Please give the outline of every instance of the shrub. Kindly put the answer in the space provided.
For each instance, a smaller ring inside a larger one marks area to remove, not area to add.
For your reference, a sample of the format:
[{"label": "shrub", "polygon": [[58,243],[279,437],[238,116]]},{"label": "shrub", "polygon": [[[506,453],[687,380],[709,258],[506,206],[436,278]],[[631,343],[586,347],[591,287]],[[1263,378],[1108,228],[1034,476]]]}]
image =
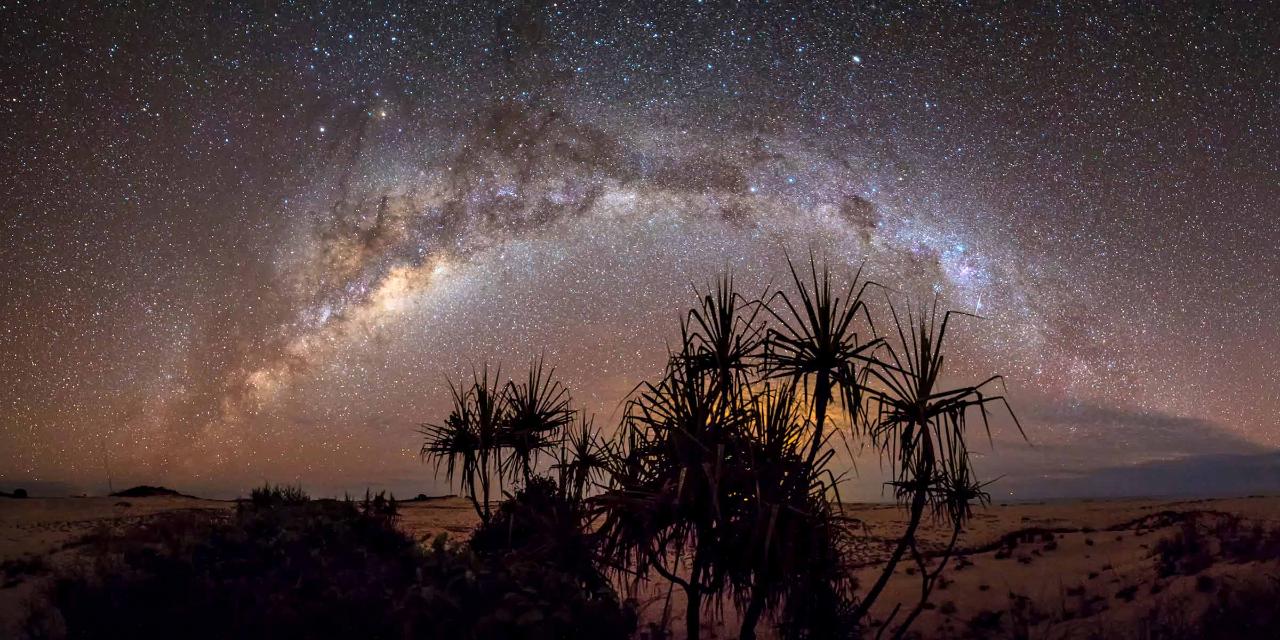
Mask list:
[{"label": "shrub", "polygon": [[1200,624],[1201,636],[1211,640],[1217,638],[1234,638],[1242,640],[1272,638],[1280,626],[1280,610],[1275,605],[1280,599],[1280,579],[1272,576],[1269,583],[1248,585],[1241,588],[1221,590],[1218,598],[1201,619]]},{"label": "shrub", "polygon": [[1196,514],[1182,521],[1179,531],[1171,537],[1160,540],[1153,551],[1160,576],[1181,575],[1195,575],[1214,564],[1215,560],[1231,562],[1267,561],[1280,559],[1280,530],[1267,528],[1260,523],[1248,525],[1238,517],[1221,515],[1211,522],[1201,522],[1206,519],[1205,514]]},{"label": "shrub", "polygon": [[179,512],[161,515],[126,530],[101,532],[89,539],[80,563],[58,572],[47,586],[44,601],[33,610],[23,625],[28,637],[89,638],[225,638],[547,638],[579,635],[585,630],[597,637],[627,637],[635,618],[608,589],[586,590],[577,579],[551,565],[528,562],[506,564],[446,545],[441,538],[431,550],[423,550],[394,526],[393,502],[381,496],[367,496],[365,501],[307,500],[301,490],[264,490],[233,513]]},{"label": "shrub", "polygon": [[976,633],[989,634],[998,630],[1002,627],[1004,612],[1000,612],[988,610],[982,610],[968,621],[968,628],[971,633]]},{"label": "shrub", "polygon": [[1157,640],[1259,640],[1275,638],[1276,629],[1280,629],[1280,609],[1274,605],[1280,600],[1280,579],[1270,575],[1269,580],[1248,582],[1240,586],[1229,588],[1224,584],[1210,606],[1197,618],[1187,618],[1185,602],[1174,600],[1154,609],[1148,617],[1140,622],[1141,637]]},{"label": "shrub", "polygon": [[604,638],[629,638],[635,629],[636,617],[632,604],[619,604],[613,591],[606,585],[590,588],[584,586],[578,577],[549,564],[510,556],[498,559],[447,547],[439,540],[425,560],[423,583],[411,591],[410,612],[416,637],[443,638],[508,638],[534,640],[581,637]]},{"label": "shrub", "polygon": [[0,588],[9,588],[20,583],[28,577],[40,575],[46,573],[49,568],[46,560],[43,556],[33,555],[25,555],[20,557],[7,560],[0,563]]},{"label": "shrub", "polygon": [[1183,521],[1180,531],[1173,536],[1160,540],[1155,547],[1157,569],[1160,576],[1165,577],[1177,574],[1186,575],[1194,575],[1208,567],[1214,562],[1208,539],[1203,534],[1194,521]]},{"label": "shrub", "polygon": [[608,584],[597,568],[593,554],[592,534],[586,532],[584,527],[585,515],[582,504],[571,500],[554,480],[535,475],[517,492],[502,503],[489,521],[477,527],[469,541],[470,548],[476,553],[510,561],[540,562],[559,567],[593,588]]}]

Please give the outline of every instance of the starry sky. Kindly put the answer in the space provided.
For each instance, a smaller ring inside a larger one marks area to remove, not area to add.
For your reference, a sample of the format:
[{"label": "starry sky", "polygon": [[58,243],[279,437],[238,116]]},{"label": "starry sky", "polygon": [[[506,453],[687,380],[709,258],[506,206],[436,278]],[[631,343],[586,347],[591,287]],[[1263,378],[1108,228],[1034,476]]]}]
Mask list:
[{"label": "starry sky", "polygon": [[[784,254],[825,258],[839,275],[864,270],[901,300],[932,300],[982,316],[957,326],[949,368],[956,382],[1002,373],[1032,444],[998,421],[992,447],[975,447],[996,496],[1107,495],[1118,482],[1142,493],[1232,491],[1231,474],[1280,483],[1280,23],[1274,4],[1019,3],[999,11],[960,3],[446,3],[71,4],[0,0],[0,425],[0,484],[88,492],[144,482],[227,496],[264,480],[301,482],[320,494],[386,486],[402,494],[445,490],[418,459],[414,426],[445,411],[447,380],[488,359],[513,372],[543,353],[583,407],[613,425],[627,390],[658,373],[695,286],[730,268],[747,292],[787,283]],[[882,493],[874,459],[858,462],[844,495],[873,500]]]}]

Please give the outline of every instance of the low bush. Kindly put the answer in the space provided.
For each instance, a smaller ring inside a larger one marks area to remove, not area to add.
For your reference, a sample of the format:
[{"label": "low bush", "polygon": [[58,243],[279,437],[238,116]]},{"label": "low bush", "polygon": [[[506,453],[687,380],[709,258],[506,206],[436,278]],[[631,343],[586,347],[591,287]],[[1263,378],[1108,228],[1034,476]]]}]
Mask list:
[{"label": "low bush", "polygon": [[534,476],[517,492],[502,503],[489,521],[482,523],[473,533],[468,544],[475,553],[513,562],[535,562],[556,566],[578,578],[588,587],[597,588],[607,584],[606,579],[598,569],[594,554],[593,534],[585,528],[586,514],[582,503],[570,499],[556,482],[548,478]]},{"label": "low bush", "polygon": [[394,500],[370,495],[363,501],[309,500],[301,490],[263,488],[233,513],[181,512],[165,514],[123,531],[101,531],[86,542],[80,563],[57,572],[25,622],[24,631],[29,638],[500,638],[627,637],[634,627],[634,616],[607,587],[586,590],[579,579],[551,564],[498,560],[437,540],[430,550],[421,548],[395,527]]},{"label": "low bush", "polygon": [[1280,600],[1280,580],[1272,575],[1269,580],[1248,582],[1235,587],[1222,586],[1210,605],[1198,618],[1188,618],[1184,604],[1175,600],[1154,609],[1147,618],[1139,622],[1140,637],[1156,640],[1273,640],[1280,625],[1280,609],[1275,606]]},{"label": "low bush", "polygon": [[1280,529],[1264,527],[1261,523],[1249,523],[1237,517],[1217,515],[1211,519],[1202,515],[1184,519],[1178,532],[1171,537],[1160,540],[1153,549],[1157,570],[1162,577],[1174,575],[1196,575],[1211,566],[1217,561],[1232,562],[1271,561],[1280,560]]}]

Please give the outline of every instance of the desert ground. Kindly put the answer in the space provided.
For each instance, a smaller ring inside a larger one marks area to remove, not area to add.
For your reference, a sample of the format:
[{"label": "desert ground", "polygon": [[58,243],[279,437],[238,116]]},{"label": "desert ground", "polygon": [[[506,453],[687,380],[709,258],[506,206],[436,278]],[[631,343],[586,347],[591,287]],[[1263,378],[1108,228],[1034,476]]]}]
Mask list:
[{"label": "desert ground", "polygon": [[[1280,497],[1181,500],[1096,500],[995,504],[976,510],[970,526],[960,537],[956,553],[914,629],[923,638],[985,637],[988,626],[1012,623],[1056,638],[1114,625],[1135,626],[1155,607],[1172,605],[1188,613],[1206,605],[1219,585],[1241,584],[1280,576],[1277,560],[1220,559],[1192,575],[1160,576],[1155,549],[1158,540],[1172,538],[1188,521],[1236,520],[1271,528],[1280,527]],[[168,496],[136,498],[37,498],[0,500],[0,636],[10,637],[26,603],[37,592],[49,568],[75,557],[78,540],[100,528],[132,526],[160,513],[184,510],[225,510],[234,508],[235,502]],[[444,532],[454,539],[464,539],[477,520],[469,504],[457,497],[401,503],[401,527],[424,543]],[[851,560],[863,585],[869,584],[903,521],[903,512],[891,505],[849,504],[845,513],[860,520],[871,542]],[[901,602],[904,616],[916,600],[920,584],[912,563],[901,564],[874,615],[883,620]],[[637,594],[646,620],[660,620],[667,608],[678,630],[681,604],[666,605],[666,589],[648,588]],[[732,637],[735,631],[731,611],[709,625],[714,637]],[[936,549],[945,546],[949,532],[929,529],[924,536]]]}]

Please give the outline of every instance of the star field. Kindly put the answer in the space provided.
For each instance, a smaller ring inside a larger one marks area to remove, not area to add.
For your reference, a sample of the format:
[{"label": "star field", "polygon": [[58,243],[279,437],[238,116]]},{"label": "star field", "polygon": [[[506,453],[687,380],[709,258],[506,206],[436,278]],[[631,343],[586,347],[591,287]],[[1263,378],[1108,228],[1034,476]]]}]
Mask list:
[{"label": "star field", "polygon": [[[369,485],[427,492],[435,483],[417,459],[413,425],[440,413],[447,379],[486,359],[515,368],[544,352],[582,405],[612,423],[625,392],[657,371],[693,289],[728,266],[746,292],[786,283],[785,257],[815,252],[847,275],[859,267],[902,300],[931,301],[980,315],[956,335],[953,371],[959,380],[1003,373],[1035,449],[1001,428],[983,469],[1010,482],[1209,454],[1266,452],[1280,446],[1280,153],[1280,13],[1273,8],[1023,5],[998,12],[957,3],[903,5],[751,3],[272,3],[267,7],[0,3],[0,167],[0,263],[0,482],[56,482],[97,491],[107,475],[232,494],[264,478],[355,491]],[[878,494],[870,476],[852,494]]]}]

